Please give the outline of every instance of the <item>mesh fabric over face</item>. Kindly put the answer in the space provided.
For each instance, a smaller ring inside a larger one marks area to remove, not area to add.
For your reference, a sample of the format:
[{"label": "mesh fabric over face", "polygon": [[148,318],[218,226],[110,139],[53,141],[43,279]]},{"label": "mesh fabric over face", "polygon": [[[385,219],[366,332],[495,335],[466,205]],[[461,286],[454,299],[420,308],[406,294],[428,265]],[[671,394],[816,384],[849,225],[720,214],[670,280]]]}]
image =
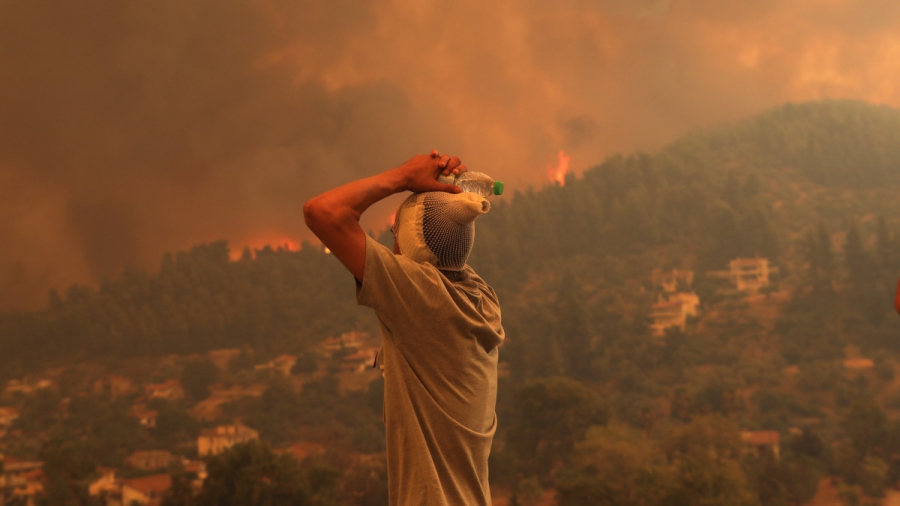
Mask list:
[{"label": "mesh fabric over face", "polygon": [[419,262],[428,262],[443,270],[463,270],[474,243],[474,219],[489,210],[490,204],[483,198],[471,193],[452,194],[443,192],[429,192],[411,195],[401,206],[397,218],[396,234],[401,254]]},{"label": "mesh fabric over face", "polygon": [[453,207],[447,205],[447,200],[444,196],[451,195],[443,192],[433,192],[424,195],[423,206],[422,226],[425,243],[438,259],[437,267],[442,269],[455,270],[463,269],[473,246],[474,236],[474,222],[469,222],[463,225],[458,224],[464,217],[456,217],[452,214],[459,211]]}]

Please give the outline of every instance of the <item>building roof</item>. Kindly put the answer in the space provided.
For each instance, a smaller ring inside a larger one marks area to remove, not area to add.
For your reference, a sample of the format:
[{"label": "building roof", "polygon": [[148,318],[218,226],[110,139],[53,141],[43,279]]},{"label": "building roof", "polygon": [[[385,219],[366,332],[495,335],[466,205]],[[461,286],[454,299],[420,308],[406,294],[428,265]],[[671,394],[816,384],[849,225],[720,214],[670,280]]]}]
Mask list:
[{"label": "building roof", "polygon": [[23,479],[30,480],[39,480],[44,477],[44,473],[42,468],[35,468],[25,472],[21,475]]},{"label": "building roof", "polygon": [[164,383],[148,384],[144,388],[149,391],[156,391],[169,389],[174,388],[179,388],[182,386],[178,380],[168,380]]},{"label": "building roof", "polygon": [[194,472],[198,474],[205,473],[206,471],[206,463],[202,461],[191,461],[187,461],[183,465],[183,471]]},{"label": "building roof", "polygon": [[137,478],[127,479],[123,481],[123,486],[128,486],[146,495],[163,493],[171,487],[171,475],[167,473],[153,475]]},{"label": "building roof", "polygon": [[236,424],[232,425],[227,425],[219,426],[209,429],[202,429],[199,436],[214,437],[241,436],[250,435],[254,437],[258,437],[258,432],[242,424]]},{"label": "building roof", "polygon": [[874,367],[874,363],[872,359],[866,358],[856,358],[852,359],[847,359],[843,361],[844,367],[848,369],[869,369]]},{"label": "building roof", "polygon": [[729,264],[735,266],[743,266],[745,265],[749,266],[754,265],[758,265],[769,262],[766,258],[739,258],[731,261]]},{"label": "building roof", "polygon": [[4,472],[23,472],[31,469],[43,467],[43,462],[39,461],[30,461],[8,456],[2,456],[2,460]]},{"label": "building roof", "polygon": [[772,445],[780,443],[780,434],[776,431],[741,431],[741,438],[744,442],[755,445]]},{"label": "building roof", "polygon": [[672,294],[668,296],[670,301],[678,301],[692,303],[699,303],[699,296],[694,292],[678,292]]},{"label": "building roof", "polygon": [[364,361],[372,360],[376,357],[377,350],[371,349],[363,350],[343,357],[342,361],[355,361],[366,360]]},{"label": "building roof", "polygon": [[319,343],[319,345],[324,347],[335,346],[339,347],[344,341],[339,337],[329,337]]},{"label": "building roof", "polygon": [[680,309],[683,304],[679,299],[674,301],[666,301],[658,302],[652,305],[652,310],[661,310]]},{"label": "building roof", "polygon": [[364,332],[354,331],[344,333],[339,336],[331,337],[325,339],[320,342],[318,346],[327,348],[332,347],[338,348],[344,346],[352,347],[361,343],[368,338],[368,334]]},{"label": "building roof", "polygon": [[17,416],[19,415],[19,411],[14,408],[6,406],[0,406],[0,416]]}]

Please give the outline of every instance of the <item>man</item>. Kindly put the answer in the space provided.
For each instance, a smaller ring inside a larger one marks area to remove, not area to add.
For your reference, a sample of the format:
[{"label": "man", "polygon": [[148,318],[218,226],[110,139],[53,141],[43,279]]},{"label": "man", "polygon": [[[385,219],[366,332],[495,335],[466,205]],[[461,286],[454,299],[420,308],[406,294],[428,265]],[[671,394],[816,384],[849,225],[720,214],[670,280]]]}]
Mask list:
[{"label": "man", "polygon": [[[382,328],[382,343],[389,493],[392,506],[491,505],[487,462],[496,425],[497,349],[504,337],[496,294],[465,262],[474,240],[474,219],[491,208],[487,200],[473,193],[461,193],[458,187],[437,182],[438,175],[461,174],[467,170],[457,157],[442,156],[437,151],[414,157],[395,169],[336,188],[310,200],[303,208],[307,225],[357,279],[357,303],[373,308]],[[366,235],[358,223],[363,212],[378,200],[403,191],[415,192],[401,205],[392,228],[395,235],[393,252]]]}]

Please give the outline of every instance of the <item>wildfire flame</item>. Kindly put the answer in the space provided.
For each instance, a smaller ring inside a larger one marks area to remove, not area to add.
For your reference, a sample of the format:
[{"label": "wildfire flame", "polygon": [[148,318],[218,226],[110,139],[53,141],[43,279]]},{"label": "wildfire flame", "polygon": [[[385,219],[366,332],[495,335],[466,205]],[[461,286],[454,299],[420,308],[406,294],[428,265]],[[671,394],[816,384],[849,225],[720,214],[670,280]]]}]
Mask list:
[{"label": "wildfire flame", "polygon": [[300,251],[300,242],[293,238],[286,237],[278,234],[266,234],[242,239],[234,242],[230,250],[230,256],[232,260],[236,260],[240,259],[246,247],[253,251],[262,249],[268,246],[274,249],[281,249],[289,251]]},{"label": "wildfire flame", "polygon": [[571,157],[566,155],[564,151],[560,150],[558,153],[558,162],[556,167],[550,166],[547,168],[547,172],[549,180],[555,182],[561,186],[565,186],[565,177],[569,170],[569,162]]}]

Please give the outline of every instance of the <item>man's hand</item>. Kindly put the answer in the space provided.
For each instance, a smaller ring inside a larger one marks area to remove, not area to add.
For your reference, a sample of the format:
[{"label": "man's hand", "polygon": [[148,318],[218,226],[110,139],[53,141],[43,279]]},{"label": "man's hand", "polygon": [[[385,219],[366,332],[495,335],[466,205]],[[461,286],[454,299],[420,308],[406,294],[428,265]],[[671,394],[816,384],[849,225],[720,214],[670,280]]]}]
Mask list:
[{"label": "man's hand", "polygon": [[444,155],[442,156],[438,150],[433,150],[430,155],[433,158],[440,159],[439,166],[442,170],[442,175],[447,176],[451,174],[458,175],[467,171],[467,168],[461,164],[458,157],[452,157],[449,155]]},{"label": "man's hand", "polygon": [[419,155],[415,156],[394,170],[402,182],[402,189],[418,193],[432,191],[440,191],[458,194],[461,190],[455,185],[441,183],[436,179],[441,175],[457,175],[466,172],[466,167],[462,165],[458,157],[446,155],[442,155],[436,150],[429,155]]},{"label": "man's hand", "polygon": [[417,192],[438,191],[457,193],[461,191],[457,186],[437,182],[438,175],[456,175],[466,172],[466,168],[457,157],[445,155],[433,150],[432,154],[415,156],[400,166],[377,175],[352,182],[324,193],[308,201],[303,207],[304,217],[307,225],[358,280],[363,281],[365,265],[366,236],[358,222],[363,212],[376,202],[398,192],[409,191]]}]

